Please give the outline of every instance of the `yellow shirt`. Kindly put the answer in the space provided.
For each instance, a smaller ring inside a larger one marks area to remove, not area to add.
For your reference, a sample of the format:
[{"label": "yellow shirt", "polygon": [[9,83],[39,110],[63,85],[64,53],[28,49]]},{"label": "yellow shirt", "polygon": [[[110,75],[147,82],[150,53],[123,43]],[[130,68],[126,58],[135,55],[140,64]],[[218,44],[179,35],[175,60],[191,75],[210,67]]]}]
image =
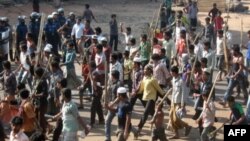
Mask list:
[{"label": "yellow shirt", "polygon": [[129,80],[131,72],[133,65],[132,60],[130,59],[124,59],[124,80]]},{"label": "yellow shirt", "polygon": [[158,92],[162,95],[164,95],[164,93],[162,89],[160,87],[157,81],[154,77],[150,76],[152,77],[144,77],[141,83],[140,88],[140,92],[144,91],[143,92],[143,97],[141,98],[145,101],[154,100],[154,101],[156,100],[157,92]]}]

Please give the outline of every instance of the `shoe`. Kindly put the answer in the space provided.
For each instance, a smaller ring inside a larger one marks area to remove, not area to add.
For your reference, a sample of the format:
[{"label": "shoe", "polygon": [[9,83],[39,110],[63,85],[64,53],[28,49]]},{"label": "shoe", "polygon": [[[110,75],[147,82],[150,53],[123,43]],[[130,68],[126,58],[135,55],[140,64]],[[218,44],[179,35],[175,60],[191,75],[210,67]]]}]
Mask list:
[{"label": "shoe", "polygon": [[193,127],[189,126],[185,128],[185,136],[188,136],[192,128]]},{"label": "shoe", "polygon": [[139,136],[138,131],[134,131],[136,132],[133,132],[134,136],[134,140],[137,140],[138,138],[138,134]]}]

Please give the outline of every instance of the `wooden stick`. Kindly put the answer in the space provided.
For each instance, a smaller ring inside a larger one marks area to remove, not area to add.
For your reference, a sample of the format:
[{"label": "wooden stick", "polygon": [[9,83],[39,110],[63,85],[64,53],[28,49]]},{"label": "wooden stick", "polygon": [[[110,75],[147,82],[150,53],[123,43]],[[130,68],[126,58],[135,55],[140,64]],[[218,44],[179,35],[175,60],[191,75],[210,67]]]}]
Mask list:
[{"label": "wooden stick", "polygon": [[220,127],[215,130],[209,133],[208,136],[209,138],[213,138],[217,132],[218,131],[223,128],[225,124],[231,121],[232,120],[228,120],[226,121],[220,126],[218,126]]},{"label": "wooden stick", "polygon": [[43,12],[42,14],[40,24],[39,34],[38,38],[37,49],[38,53],[36,57],[36,64],[35,66],[36,68],[39,64],[40,59],[41,61],[42,55],[42,38],[44,25],[46,17],[46,16]]},{"label": "wooden stick", "polygon": [[103,96],[104,100],[104,104],[107,104],[108,100],[108,94],[107,90],[108,82],[108,69],[107,60],[105,60],[105,79],[104,92],[104,98]]},{"label": "wooden stick", "polygon": [[243,42],[243,18],[241,16],[241,36],[240,43],[242,46]]},{"label": "wooden stick", "polygon": [[[221,73],[223,72],[219,71],[215,78],[215,80],[209,94],[207,101],[209,102],[210,100],[214,89],[217,81],[220,74]],[[205,107],[202,112],[197,120],[200,120],[202,117],[202,115],[205,111]]]},{"label": "wooden stick", "polygon": [[[168,96],[168,94],[169,96],[172,91],[172,87],[171,90],[170,88],[161,100],[159,104],[160,106]],[[156,117],[157,113],[157,110],[156,110],[153,116],[152,121],[154,121]],[[153,122],[151,125],[151,130],[153,127]]]}]

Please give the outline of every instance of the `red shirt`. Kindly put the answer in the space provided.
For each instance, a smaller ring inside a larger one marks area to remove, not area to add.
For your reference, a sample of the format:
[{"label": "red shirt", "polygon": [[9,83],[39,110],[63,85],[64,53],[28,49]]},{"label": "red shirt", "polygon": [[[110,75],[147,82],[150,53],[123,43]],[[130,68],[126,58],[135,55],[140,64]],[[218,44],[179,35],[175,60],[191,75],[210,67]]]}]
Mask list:
[{"label": "red shirt", "polygon": [[185,40],[181,38],[177,41],[177,52],[180,57],[183,53],[187,53],[186,44]]},{"label": "red shirt", "polygon": [[84,78],[85,81],[88,77],[89,72],[89,68],[88,64],[82,64],[82,75]]},{"label": "red shirt", "polygon": [[223,18],[222,17],[218,17],[218,16],[214,18],[215,30],[217,31],[222,29],[223,22]]}]

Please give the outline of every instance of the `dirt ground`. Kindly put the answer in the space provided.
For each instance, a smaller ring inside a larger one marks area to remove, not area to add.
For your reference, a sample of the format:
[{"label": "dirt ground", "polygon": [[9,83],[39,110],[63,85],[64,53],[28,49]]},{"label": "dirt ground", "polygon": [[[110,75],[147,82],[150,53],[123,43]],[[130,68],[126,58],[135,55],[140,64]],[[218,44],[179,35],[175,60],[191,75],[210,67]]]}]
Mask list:
[{"label": "dirt ground", "polygon": [[[151,2],[148,0],[92,0],[72,1],[67,1],[62,4],[66,14],[73,11],[77,15],[81,15],[83,11],[85,3],[89,3],[95,15],[98,22],[97,23],[93,22],[92,27],[100,26],[103,30],[103,33],[109,33],[109,28],[108,23],[110,19],[110,15],[114,13],[118,16],[117,18],[118,22],[124,22],[126,26],[132,26],[132,33],[137,37],[137,41],[139,41],[139,37],[142,32],[145,28],[146,24],[151,22],[153,16],[155,11],[159,8],[160,2]],[[250,28],[250,16],[247,14],[238,14],[230,13],[229,28],[233,35],[233,43],[240,43],[241,23],[241,17],[243,20],[243,28],[244,34],[243,43],[247,42],[246,30],[247,32]],[[16,24],[18,15],[24,15],[29,16],[32,10],[32,6],[30,3],[25,5],[8,7],[4,8],[0,7],[0,16],[6,16],[10,18],[10,24]],[[193,128],[189,136],[184,138],[183,129],[180,133],[181,138],[175,141],[182,141],[186,140],[193,141],[199,140],[199,135],[197,125],[191,118],[194,112],[192,105],[187,105],[188,114],[184,120],[190,124]],[[104,125],[96,125],[91,131],[91,133],[84,139],[79,140],[94,141],[103,141],[105,138]],[[216,127],[219,127],[222,123],[228,119],[229,113],[229,108],[223,108],[216,103],[217,110],[216,115],[220,121],[215,124]],[[139,102],[137,103],[132,116],[132,124],[137,125],[142,114],[144,109]],[[221,99],[225,92],[227,85],[226,80],[218,82],[216,86],[216,93],[217,99]],[[140,141],[147,141],[151,139],[150,137],[151,135],[150,124],[146,123],[142,131],[142,135],[137,139]],[[53,6],[52,2],[41,2],[40,7],[41,11],[47,14],[52,12],[56,10]],[[85,101],[85,109],[80,111],[81,115],[85,120],[89,121],[90,113],[90,102]],[[117,119],[115,118],[112,123],[112,140],[116,140],[115,132],[117,125]],[[199,18],[204,25],[204,20],[208,13],[199,12]],[[168,122],[168,113],[166,105],[164,108],[165,116],[165,126]],[[223,129],[218,132],[217,140],[223,140]],[[77,91],[74,91],[74,100],[78,103]],[[77,73],[80,76],[80,66],[76,63]],[[173,133],[167,130],[167,134],[168,138]],[[130,141],[133,140],[133,135],[131,134],[128,140]],[[250,6],[250,1],[248,0],[243,2]],[[120,40],[123,40],[123,37],[120,37]],[[223,14],[223,18],[224,16],[227,14]],[[239,99],[242,101],[242,98]]]}]

